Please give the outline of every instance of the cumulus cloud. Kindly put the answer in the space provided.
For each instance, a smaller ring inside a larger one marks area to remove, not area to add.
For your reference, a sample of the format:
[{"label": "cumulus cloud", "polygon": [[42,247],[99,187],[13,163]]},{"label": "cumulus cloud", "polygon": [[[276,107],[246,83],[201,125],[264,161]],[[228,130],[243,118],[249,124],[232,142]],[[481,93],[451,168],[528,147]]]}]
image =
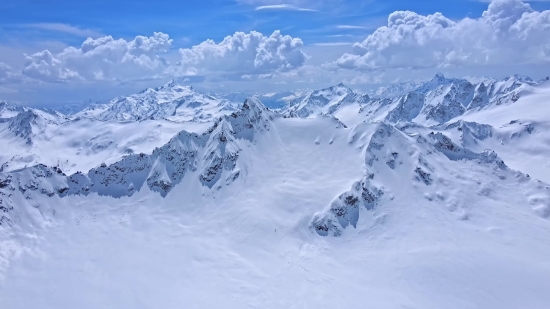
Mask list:
[{"label": "cumulus cloud", "polygon": [[424,16],[410,11],[398,11],[389,15],[387,26],[379,28],[362,42],[354,43],[353,52],[342,55],[336,62],[339,67],[348,69],[371,70],[397,68],[414,68],[459,67],[475,65],[486,65],[538,63],[546,63],[550,61],[550,10],[540,12],[532,9],[530,5],[520,0],[493,0],[481,17],[474,19],[470,18],[454,21],[439,13]]},{"label": "cumulus cloud", "polygon": [[129,42],[123,39],[114,39],[111,35],[95,39],[87,38],[79,48],[71,46],[56,54],[46,50],[30,55],[25,55],[26,61],[22,74],[28,77],[48,82],[61,82],[73,80],[125,79],[130,76],[145,76],[161,72],[170,64],[160,56],[171,48],[172,41],[167,34],[156,31],[152,37],[138,36]]},{"label": "cumulus cloud", "polygon": [[255,31],[249,33],[237,32],[231,36],[227,36],[219,44],[210,39],[198,45],[185,49],[180,49],[181,59],[178,65],[186,71],[190,71],[200,75],[215,74],[228,74],[237,76],[248,75],[257,75],[276,72],[285,72],[302,66],[307,58],[306,54],[302,51],[303,43],[301,39],[283,35],[278,31],[273,32],[269,37]]},{"label": "cumulus cloud", "polygon": [[[24,54],[26,62],[22,70],[17,73],[20,77],[52,83],[75,81],[90,81],[105,80],[128,81],[142,79],[176,77],[207,76],[211,79],[239,77],[243,75],[259,78],[264,74],[271,74],[277,72],[286,72],[302,66],[308,57],[302,51],[303,43],[301,39],[283,35],[278,30],[269,36],[253,31],[249,33],[238,32],[217,43],[212,40],[207,40],[193,47],[179,50],[180,61],[171,64],[165,57],[172,49],[172,39],[166,34],[157,31],[150,37],[138,36],[131,40],[115,39],[111,36],[100,37],[96,39],[88,38],[78,47],[68,47],[57,53],[45,50],[30,55]],[[0,63],[0,82],[11,76],[9,66]]]}]

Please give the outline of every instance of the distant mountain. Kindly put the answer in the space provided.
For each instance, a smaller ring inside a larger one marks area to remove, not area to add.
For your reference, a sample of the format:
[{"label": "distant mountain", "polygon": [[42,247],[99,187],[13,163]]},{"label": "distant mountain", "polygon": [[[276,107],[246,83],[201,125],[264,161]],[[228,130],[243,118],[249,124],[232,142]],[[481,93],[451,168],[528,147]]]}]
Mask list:
[{"label": "distant mountain", "polygon": [[350,104],[364,104],[370,100],[369,95],[356,93],[342,83],[338,84],[338,85],[319,90],[313,91],[306,96],[297,98],[289,103],[289,105],[284,112],[285,115],[289,117],[296,117],[305,118],[318,115],[333,115],[344,106]]},{"label": "distant mountain", "polygon": [[267,108],[274,110],[279,110],[283,109],[288,106],[292,102],[304,97],[311,92],[311,90],[303,89],[302,90],[288,91],[266,93],[256,92],[214,92],[208,93],[215,97],[221,98],[233,102],[242,102],[250,97],[255,97],[261,101]]},{"label": "distant mountain", "polygon": [[390,84],[390,85],[378,88],[378,89],[367,92],[371,97],[376,98],[392,98],[400,96],[405,95],[411,91],[419,87],[422,84],[419,82],[411,81],[408,81],[395,84]]},{"label": "distant mountain", "polygon": [[97,104],[90,106],[75,114],[75,116],[80,117],[94,118],[103,121],[108,121],[112,120],[121,121],[138,121],[146,119],[165,119],[178,122],[191,121],[210,121],[222,115],[236,110],[238,104],[225,99],[221,99],[208,95],[195,92],[193,88],[189,86],[182,86],[173,80],[168,83],[160,87],[154,88],[148,88],[134,95],[119,97],[114,99],[106,104]]},{"label": "distant mountain", "polygon": [[102,104],[98,102],[94,102],[90,99],[89,99],[79,103],[65,104],[60,106],[52,107],[51,108],[51,109],[59,112],[68,116],[71,116],[93,105],[98,105]]},{"label": "distant mountain", "polygon": [[0,123],[4,123],[8,126],[0,126],[0,134],[7,131],[12,133],[16,137],[24,140],[26,144],[32,144],[33,140],[33,136],[37,135],[44,131],[45,127],[49,125],[57,125],[69,121],[69,118],[65,115],[56,111],[48,109],[38,109],[27,107],[11,105],[6,102],[0,102]]},{"label": "distant mountain", "polygon": [[[292,102],[284,111],[286,116],[304,118],[319,115],[332,115],[342,120],[348,126],[361,121],[388,121],[392,123],[405,122],[414,122],[431,125],[444,123],[471,111],[475,111],[516,102],[523,92],[538,84],[528,77],[513,75],[499,81],[489,80],[474,84],[465,79],[455,78],[448,78],[439,72],[431,80],[421,83],[415,88],[401,95],[394,95],[408,88],[412,88],[415,83],[406,83],[386,89],[394,90],[390,96],[381,98],[358,94],[342,84],[324,89],[314,91],[305,97]],[[359,108],[345,108],[351,105]]]}]

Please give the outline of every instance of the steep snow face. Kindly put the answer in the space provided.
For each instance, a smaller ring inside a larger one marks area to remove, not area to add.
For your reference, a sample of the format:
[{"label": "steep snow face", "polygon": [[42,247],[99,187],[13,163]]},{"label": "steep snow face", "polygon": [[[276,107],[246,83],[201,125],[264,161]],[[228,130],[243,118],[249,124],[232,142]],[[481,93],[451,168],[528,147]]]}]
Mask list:
[{"label": "steep snow face", "polygon": [[426,103],[421,113],[426,122],[439,123],[444,123],[454,118],[463,114],[466,110],[466,106],[470,103],[473,98],[475,87],[466,80],[454,80],[450,85],[442,85],[427,93],[425,101]]},{"label": "steep snow face", "polygon": [[15,134],[15,136],[25,139],[27,144],[32,144],[31,137],[33,133],[33,127],[38,127],[36,126],[44,127],[45,122],[40,119],[37,114],[31,111],[23,111],[16,116],[10,119],[8,129]]},{"label": "steep snow face", "polygon": [[424,107],[425,95],[421,93],[417,92],[412,92],[400,98],[396,107],[389,112],[385,119],[390,122],[395,123],[403,121],[409,122],[416,118],[420,113],[423,107]]},{"label": "steep snow face", "polygon": [[364,104],[370,100],[369,96],[354,93],[353,91],[341,83],[335,86],[319,90],[314,91],[300,101],[294,101],[285,113],[289,117],[295,117],[306,118],[312,116],[319,115],[334,114],[344,106],[351,104]]},{"label": "steep snow face", "polygon": [[226,100],[222,100],[206,95],[195,92],[192,87],[178,85],[174,80],[167,84],[153,89],[149,88],[139,93],[125,97],[119,97],[104,105],[97,105],[87,108],[76,114],[76,116],[87,117],[97,117],[97,119],[104,121],[112,120],[121,121],[138,121],[146,119],[166,119],[177,122],[190,121],[209,121],[236,109],[236,104],[230,102]]}]

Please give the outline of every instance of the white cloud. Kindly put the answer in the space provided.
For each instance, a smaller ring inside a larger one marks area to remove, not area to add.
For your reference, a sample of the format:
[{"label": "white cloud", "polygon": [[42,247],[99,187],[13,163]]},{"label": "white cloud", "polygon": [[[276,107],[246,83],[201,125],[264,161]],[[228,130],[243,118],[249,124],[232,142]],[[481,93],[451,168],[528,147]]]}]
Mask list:
[{"label": "white cloud", "polygon": [[10,73],[11,68],[10,66],[2,62],[0,62],[0,80],[4,79],[4,78],[8,77],[9,71]]},{"label": "white cloud", "polygon": [[283,35],[278,31],[273,32],[269,37],[255,31],[249,33],[237,32],[231,36],[226,36],[220,44],[208,39],[200,44],[187,49],[180,49],[182,60],[177,64],[186,71],[191,71],[201,75],[215,74],[244,75],[256,75],[275,72],[282,72],[301,67],[307,59],[306,54],[302,51],[303,43],[301,39]]},{"label": "white cloud", "polygon": [[26,61],[22,69],[15,70],[0,62],[0,83],[15,82],[15,76],[20,80],[32,80],[50,83],[61,83],[73,81],[130,81],[160,78],[202,76],[210,80],[238,79],[244,75],[249,75],[255,79],[259,79],[274,73],[286,72],[302,67],[308,57],[302,50],[303,44],[301,39],[283,35],[278,30],[269,36],[253,31],[249,33],[238,32],[217,43],[212,40],[207,40],[193,47],[179,50],[180,61],[172,65],[166,58],[177,59],[176,50],[172,49],[172,41],[167,34],[156,31],[152,37],[138,36],[131,40],[115,39],[111,36],[106,36],[95,39],[88,38],[78,47],[69,46],[56,53],[47,49],[33,54],[23,54]]},{"label": "white cloud", "polygon": [[142,77],[161,73],[169,64],[161,55],[171,48],[172,41],[167,34],[156,31],[152,37],[137,36],[133,40],[115,39],[111,36],[107,36],[96,39],[87,38],[79,48],[68,47],[59,53],[53,55],[48,49],[31,55],[25,55],[26,63],[21,73],[28,77],[48,82],[62,82],[70,80],[110,80],[125,79],[138,76]]},{"label": "white cloud", "polygon": [[362,42],[354,44],[352,53],[343,54],[336,62],[339,67],[351,69],[368,70],[400,68],[417,68],[456,67],[509,64],[546,63],[550,62],[550,11],[535,12],[527,3],[518,0],[493,0],[482,16],[476,19],[466,18],[456,21],[447,18],[440,13],[425,16],[409,11],[398,11],[390,14],[387,26],[379,28]]},{"label": "white cloud", "polygon": [[321,43],[316,43],[310,44],[313,46],[340,46],[353,45],[353,43],[351,42],[319,42]]},{"label": "white cloud", "polygon": [[367,29],[367,27],[352,25],[338,25],[337,24],[336,29]]},{"label": "white cloud", "polygon": [[377,84],[381,84],[384,76],[383,74],[379,75],[370,75],[363,74],[356,76],[349,80],[345,79],[343,82],[346,84],[355,85],[362,85],[366,84],[368,85]]},{"label": "white cloud", "polygon": [[285,10],[304,11],[308,11],[313,12],[317,10],[312,9],[304,8],[289,4],[275,4],[273,5],[267,5],[259,6],[255,8],[256,11],[263,10]]},{"label": "white cloud", "polygon": [[10,88],[2,86],[0,86],[0,93],[4,93],[9,94],[18,93],[19,91],[15,89]]},{"label": "white cloud", "polygon": [[102,34],[96,31],[89,29],[84,29],[67,24],[59,23],[33,23],[29,24],[22,24],[17,26],[23,28],[37,29],[42,30],[59,32],[87,38],[88,36],[93,38],[102,36]]}]

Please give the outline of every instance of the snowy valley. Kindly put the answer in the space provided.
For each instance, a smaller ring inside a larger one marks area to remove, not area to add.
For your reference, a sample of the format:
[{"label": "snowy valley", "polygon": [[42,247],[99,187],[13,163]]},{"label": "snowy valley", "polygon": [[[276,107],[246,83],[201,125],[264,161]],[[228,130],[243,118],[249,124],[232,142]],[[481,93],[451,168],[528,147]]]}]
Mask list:
[{"label": "snowy valley", "polygon": [[550,82],[517,76],[475,83],[438,74],[428,81],[403,83],[363,94],[342,84],[318,90],[262,94],[204,93],[172,81],[162,86],[67,113],[0,103],[0,258],[0,298],[5,308],[34,308],[38,298],[44,308],[362,308],[544,308],[549,302],[550,279]]}]

